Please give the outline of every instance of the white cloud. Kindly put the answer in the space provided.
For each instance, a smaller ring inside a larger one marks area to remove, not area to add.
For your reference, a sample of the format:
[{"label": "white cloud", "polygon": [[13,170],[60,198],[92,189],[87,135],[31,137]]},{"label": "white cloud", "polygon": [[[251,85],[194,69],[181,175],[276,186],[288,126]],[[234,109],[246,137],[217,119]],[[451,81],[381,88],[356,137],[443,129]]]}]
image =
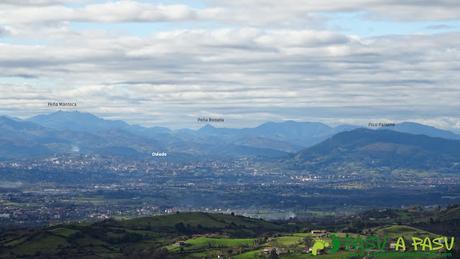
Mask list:
[{"label": "white cloud", "polygon": [[2,26],[0,26],[0,37],[6,36],[10,34],[10,31],[6,28]]},{"label": "white cloud", "polygon": [[0,10],[0,22],[7,24],[42,23],[48,23],[69,22],[73,21],[82,22],[102,22],[106,23],[117,22],[148,22],[179,21],[194,20],[202,18],[212,14],[213,10],[205,10],[201,11],[184,5],[163,5],[135,2],[137,1],[119,1],[115,2],[109,2],[94,4],[88,4],[81,7],[72,7],[61,5],[48,5],[42,6],[30,5],[5,7]]},{"label": "white cloud", "polygon": [[269,21],[295,20],[299,17],[304,18],[312,13],[333,12],[364,12],[372,19],[390,19],[411,21],[430,20],[448,20],[460,18],[460,2],[455,0],[436,0],[430,1],[408,0],[404,1],[394,0],[340,0],[318,1],[286,0],[282,1],[272,0],[253,0],[249,1],[243,0],[235,0],[231,1],[221,0],[208,0],[207,2],[212,6],[218,6],[238,17],[246,19],[262,20]]},{"label": "white cloud", "polygon": [[62,4],[70,3],[85,2],[81,0],[1,0],[0,5],[4,5],[21,6],[44,6]]},{"label": "white cloud", "polygon": [[[238,0],[230,1],[208,0],[205,8],[194,8],[184,4],[161,4],[129,0],[97,2],[93,1],[63,0],[29,0],[13,1],[7,0],[0,2],[0,23],[14,25],[14,24],[53,23],[78,21],[83,22],[101,22],[105,23],[120,22],[208,21],[221,22],[229,24],[244,24],[248,26],[262,26],[266,25],[275,26],[317,26],[321,23],[319,15],[323,13],[346,12],[360,12],[369,19],[389,19],[406,21],[447,20],[460,20],[460,2],[455,0],[418,1],[359,0],[347,1],[342,0],[318,1],[287,0],[283,1],[265,0]],[[78,2],[78,5],[71,5]]]},{"label": "white cloud", "polygon": [[[384,36],[376,38],[362,38],[304,25],[317,19],[311,13],[326,11],[364,11],[375,14],[401,7],[394,19],[412,19],[412,12],[422,11],[416,1],[402,3],[394,1],[316,1],[306,5],[293,0],[279,1],[212,1],[207,8],[194,8],[183,5],[160,5],[135,1],[104,2],[96,4],[84,0],[77,6],[62,5],[59,1],[31,1],[16,5],[2,3],[0,18],[5,37],[0,39],[0,112],[12,115],[24,116],[50,111],[46,104],[49,100],[70,100],[79,102],[79,109],[103,115],[126,119],[136,123],[164,123],[171,126],[190,126],[200,114],[217,114],[233,119],[235,124],[226,126],[247,126],[274,119],[322,120],[327,122],[342,121],[363,121],[381,118],[393,120],[421,120],[445,127],[458,127],[460,90],[457,85],[460,54],[460,36],[459,32],[419,35]],[[137,21],[193,21],[208,20],[204,25],[189,24],[183,27],[164,27],[151,35],[134,36],[105,29],[71,29],[72,21],[88,21],[92,25],[103,23]],[[443,19],[450,19],[457,4],[446,1],[442,11],[433,13],[428,20],[444,14]]]}]

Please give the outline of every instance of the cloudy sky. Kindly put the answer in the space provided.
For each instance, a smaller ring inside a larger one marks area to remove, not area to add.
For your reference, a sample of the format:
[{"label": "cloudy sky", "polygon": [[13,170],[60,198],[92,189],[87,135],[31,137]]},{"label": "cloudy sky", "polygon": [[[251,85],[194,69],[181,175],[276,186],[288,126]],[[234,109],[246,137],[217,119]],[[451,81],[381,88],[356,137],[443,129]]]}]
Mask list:
[{"label": "cloudy sky", "polygon": [[226,122],[216,125],[223,127],[253,126],[266,121],[298,120],[303,121],[321,121],[329,124],[352,123],[415,121],[453,130],[460,130],[460,1],[456,0],[282,0],[166,0],[162,1],[50,0],[0,0],[0,114],[24,118],[57,110],[48,106],[48,101],[76,102],[79,110],[93,113],[100,116],[149,126],[198,127],[197,118],[204,116],[224,118]]}]

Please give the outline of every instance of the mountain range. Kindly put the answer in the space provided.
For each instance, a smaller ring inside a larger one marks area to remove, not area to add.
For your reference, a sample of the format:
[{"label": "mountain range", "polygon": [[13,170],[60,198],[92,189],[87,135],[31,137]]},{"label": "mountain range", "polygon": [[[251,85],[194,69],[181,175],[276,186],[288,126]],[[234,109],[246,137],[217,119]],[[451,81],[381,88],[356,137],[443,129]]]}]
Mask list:
[{"label": "mountain range", "polygon": [[460,140],[454,140],[399,132],[391,130],[373,130],[360,128],[351,131],[339,133],[319,144],[295,154],[291,160],[305,168],[314,169],[321,169],[330,168],[331,170],[339,168],[377,168],[398,169],[403,168],[407,169],[428,170],[434,170],[448,172],[458,172],[460,169]]},{"label": "mountain range", "polygon": [[201,159],[248,157],[285,158],[299,164],[311,164],[313,160],[318,164],[348,159],[357,159],[362,162],[379,164],[383,161],[389,161],[398,165],[411,165],[431,163],[441,162],[445,160],[454,161],[460,149],[460,135],[444,130],[411,122],[404,122],[387,129],[370,130],[353,125],[341,125],[333,127],[317,122],[298,122],[294,121],[268,122],[253,128],[218,128],[208,125],[196,130],[187,129],[173,130],[163,127],[146,127],[129,124],[123,121],[103,119],[89,113],[60,111],[50,114],[40,115],[24,120],[0,116],[0,159],[21,159],[73,153],[138,158],[148,158],[152,152],[167,152],[169,159],[177,158],[184,159]]}]

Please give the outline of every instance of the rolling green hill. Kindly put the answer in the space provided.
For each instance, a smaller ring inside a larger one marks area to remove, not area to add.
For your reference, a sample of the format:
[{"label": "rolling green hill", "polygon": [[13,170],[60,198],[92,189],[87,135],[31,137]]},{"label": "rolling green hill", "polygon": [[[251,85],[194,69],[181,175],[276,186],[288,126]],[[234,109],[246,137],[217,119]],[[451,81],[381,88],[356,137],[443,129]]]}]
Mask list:
[{"label": "rolling green hill", "polygon": [[[451,207],[432,214],[435,218],[422,226],[381,224],[370,229],[361,229],[356,232],[341,231],[339,227],[324,236],[317,236],[304,228],[309,222],[292,222],[274,223],[240,216],[194,212],[121,220],[108,220],[92,223],[58,225],[40,229],[31,229],[13,230],[0,232],[0,258],[159,258],[163,259],[174,258],[216,258],[220,255],[226,258],[269,258],[273,252],[279,253],[279,258],[312,258],[307,252],[317,239],[331,241],[331,234],[339,236],[364,236],[368,234],[393,238],[403,236],[409,239],[413,236],[435,237],[448,234],[444,230],[452,224],[458,224],[458,207]],[[336,254],[328,253],[317,258],[338,258],[351,256],[350,251],[340,251]],[[362,214],[379,218],[376,211]],[[327,229],[316,224],[315,229]],[[394,212],[393,215],[408,215]],[[429,258],[440,258],[436,255]]]},{"label": "rolling green hill", "polygon": [[0,258],[15,258],[19,257],[30,258],[100,258],[129,256],[131,258],[136,255],[141,257],[147,255],[161,258],[165,256],[165,251],[162,247],[169,245],[179,239],[196,235],[216,234],[220,236],[232,238],[250,238],[268,233],[281,232],[287,229],[283,226],[257,219],[221,214],[195,213],[179,213],[170,215],[133,219],[120,221],[110,220],[88,224],[59,225],[37,230],[10,231],[0,234]]},{"label": "rolling green hill", "polygon": [[355,129],[355,130],[340,133],[319,144],[298,153],[286,163],[289,165],[298,167],[315,168],[332,168],[332,170],[339,168],[345,168],[349,165],[358,166],[362,168],[374,168],[383,167],[393,169],[435,169],[441,172],[453,172],[457,173],[459,169],[458,165],[460,154],[460,141],[404,133],[388,130]]}]

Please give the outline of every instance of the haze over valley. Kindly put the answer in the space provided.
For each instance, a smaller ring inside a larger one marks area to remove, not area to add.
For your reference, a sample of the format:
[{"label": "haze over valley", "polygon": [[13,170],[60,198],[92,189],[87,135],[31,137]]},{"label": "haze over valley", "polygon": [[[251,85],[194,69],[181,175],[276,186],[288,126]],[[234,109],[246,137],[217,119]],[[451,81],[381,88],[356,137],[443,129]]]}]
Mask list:
[{"label": "haze over valley", "polygon": [[[314,122],[268,122],[254,128],[222,128],[206,125],[197,130],[184,129],[173,130],[163,127],[150,128],[132,125],[122,121],[105,120],[88,113],[59,111],[22,120],[5,117],[0,118],[2,150],[0,154],[1,200],[4,205],[1,210],[3,224],[45,224],[50,221],[62,222],[92,218],[165,214],[175,211],[225,211],[265,218],[284,218],[293,216],[309,218],[318,213],[334,213],[345,214],[376,207],[401,207],[422,204],[427,205],[452,204],[460,198],[459,174],[460,159],[460,137],[454,133],[421,124],[406,122],[389,127],[371,128],[348,125],[333,127]],[[37,207],[46,204],[46,209],[36,214]]]}]

